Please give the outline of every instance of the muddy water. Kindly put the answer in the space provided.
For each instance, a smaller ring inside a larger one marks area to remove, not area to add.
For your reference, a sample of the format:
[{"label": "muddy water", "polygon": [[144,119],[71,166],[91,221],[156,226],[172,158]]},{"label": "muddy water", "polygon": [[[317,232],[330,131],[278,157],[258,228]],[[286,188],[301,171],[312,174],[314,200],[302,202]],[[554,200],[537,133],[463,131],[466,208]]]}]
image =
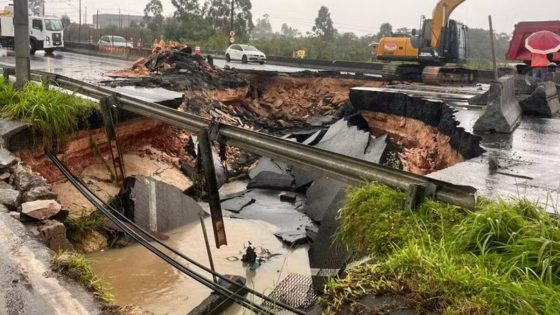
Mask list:
[{"label": "muddy water", "polygon": [[[123,249],[109,250],[89,256],[95,272],[112,285],[117,303],[121,305],[133,304],[156,314],[184,314],[199,304],[211,292],[206,287],[179,273],[142,247],[135,245]],[[241,275],[247,278],[248,286],[260,292],[267,294],[290,273],[310,274],[306,247],[291,249],[283,245],[273,234],[277,228],[261,221],[231,219],[225,218],[225,222],[229,245],[218,250],[212,245],[212,250],[216,270],[223,274]],[[194,224],[170,233],[168,244],[196,260],[207,265],[208,260],[203,240],[202,230],[200,224]],[[248,241],[258,248],[262,248],[279,255],[272,258],[259,267],[256,271],[248,271],[239,260]],[[248,313],[241,308],[233,306],[226,314],[241,314]],[[214,244],[210,219],[206,219],[206,225],[209,230],[210,243]]]}]

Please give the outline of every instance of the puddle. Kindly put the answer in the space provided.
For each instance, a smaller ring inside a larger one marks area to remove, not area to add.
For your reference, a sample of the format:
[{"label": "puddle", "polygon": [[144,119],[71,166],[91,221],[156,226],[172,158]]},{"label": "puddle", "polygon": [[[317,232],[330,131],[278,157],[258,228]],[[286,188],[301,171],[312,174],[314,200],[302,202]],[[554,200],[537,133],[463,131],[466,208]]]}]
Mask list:
[{"label": "puddle", "polygon": [[[122,305],[133,304],[156,314],[186,314],[208,296],[210,290],[197,282],[179,273],[174,269],[139,245],[134,245],[126,248],[110,250],[89,255],[95,273],[108,282],[113,288],[117,304]],[[278,228],[262,221],[224,218],[229,245],[218,250],[212,245],[212,251],[216,270],[222,274],[242,275],[247,278],[248,286],[264,294],[269,294],[277,284],[291,273],[310,275],[307,247],[303,246],[296,249],[290,249],[274,236]],[[199,262],[209,265],[200,224],[193,224],[171,233],[167,244]],[[258,253],[260,247],[269,250],[273,254],[281,254],[262,264],[255,272],[247,270],[240,261],[231,261],[233,257],[241,258],[242,251],[249,241],[256,247]],[[209,234],[210,244],[214,244],[213,234],[211,230],[211,220],[207,218],[206,223]],[[244,309],[234,306],[226,314],[245,314]],[[252,296],[249,300],[255,300]]]}]

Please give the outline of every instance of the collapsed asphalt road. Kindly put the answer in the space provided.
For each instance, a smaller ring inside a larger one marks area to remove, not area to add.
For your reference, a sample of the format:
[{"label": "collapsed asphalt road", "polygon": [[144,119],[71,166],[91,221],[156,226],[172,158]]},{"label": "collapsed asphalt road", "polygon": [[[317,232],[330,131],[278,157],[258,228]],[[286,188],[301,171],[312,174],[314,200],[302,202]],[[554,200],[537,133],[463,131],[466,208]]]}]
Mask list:
[{"label": "collapsed asphalt road", "polygon": [[50,266],[51,252],[42,244],[26,232],[20,222],[14,219],[6,212],[0,210],[0,314],[13,315],[29,315],[40,314],[44,315],[59,314],[63,315],[72,314],[102,314],[101,309],[90,293],[86,292],[84,288],[51,271]]}]

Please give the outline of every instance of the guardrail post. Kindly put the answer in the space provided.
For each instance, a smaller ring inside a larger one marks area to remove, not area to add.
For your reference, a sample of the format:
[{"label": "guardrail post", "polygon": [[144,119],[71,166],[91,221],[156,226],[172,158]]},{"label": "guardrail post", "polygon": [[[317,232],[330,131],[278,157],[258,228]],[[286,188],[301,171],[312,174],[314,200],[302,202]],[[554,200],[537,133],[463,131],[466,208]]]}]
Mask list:
[{"label": "guardrail post", "polygon": [[115,178],[118,184],[123,184],[125,179],[126,175],[123,156],[121,149],[118,143],[118,136],[115,127],[113,114],[117,104],[115,97],[111,96],[100,100],[101,110],[104,122],[109,145],[110,151],[115,173]]},{"label": "guardrail post", "polygon": [[434,198],[435,196],[436,189],[435,185],[411,184],[407,192],[406,208],[412,210],[417,209],[420,205],[425,199]]},{"label": "guardrail post", "polygon": [[204,128],[198,133],[199,149],[199,153],[201,160],[204,173],[210,208],[214,233],[216,246],[218,248],[223,245],[227,245],[227,240],[221,206],[218,186],[213,159],[212,147],[209,134],[209,128]]}]

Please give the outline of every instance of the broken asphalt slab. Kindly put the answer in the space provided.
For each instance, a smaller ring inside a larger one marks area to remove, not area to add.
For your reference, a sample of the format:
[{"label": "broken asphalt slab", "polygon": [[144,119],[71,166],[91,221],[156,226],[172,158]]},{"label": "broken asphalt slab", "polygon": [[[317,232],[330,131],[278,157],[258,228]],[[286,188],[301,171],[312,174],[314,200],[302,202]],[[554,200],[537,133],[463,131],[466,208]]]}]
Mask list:
[{"label": "broken asphalt slab", "polygon": [[247,188],[250,189],[257,189],[255,188],[264,189],[285,191],[289,191],[293,190],[295,180],[291,175],[279,174],[273,172],[267,171],[261,172],[248,183]]},{"label": "broken asphalt slab", "polygon": [[256,200],[250,197],[246,196],[237,196],[239,197],[232,198],[222,202],[221,205],[222,209],[225,210],[233,212],[238,214],[239,213],[246,207],[254,203],[255,203]]},{"label": "broken asphalt slab", "polygon": [[289,169],[288,165],[282,162],[275,161],[269,158],[261,157],[257,163],[256,167],[250,171],[249,176],[250,178],[254,178],[260,173],[265,171],[274,173],[278,174],[287,175]]},{"label": "broken asphalt slab", "polygon": [[348,185],[338,181],[323,177],[314,181],[309,188],[306,195],[307,199],[304,211],[314,222],[322,222],[326,212],[333,203],[341,191],[346,191]]},{"label": "broken asphalt slab", "polygon": [[298,207],[305,198],[302,194],[297,196],[298,201],[294,204],[286,202],[280,201],[280,194],[278,191],[258,189],[254,189],[237,198],[244,200],[244,198],[254,199],[255,202],[244,207],[242,211],[238,213],[234,213],[229,211],[224,211],[224,216],[240,219],[264,221],[276,227],[278,231],[274,234],[287,244],[294,243],[298,244],[307,239],[306,231],[306,227],[314,227],[315,225],[305,214],[300,211]]},{"label": "broken asphalt slab", "polygon": [[125,210],[125,214],[142,228],[155,232],[159,232],[164,233],[191,223],[198,222],[201,215],[207,216],[199,204],[193,199],[185,195],[182,191],[175,187],[150,177],[139,176],[125,178],[125,192],[121,197]]}]

